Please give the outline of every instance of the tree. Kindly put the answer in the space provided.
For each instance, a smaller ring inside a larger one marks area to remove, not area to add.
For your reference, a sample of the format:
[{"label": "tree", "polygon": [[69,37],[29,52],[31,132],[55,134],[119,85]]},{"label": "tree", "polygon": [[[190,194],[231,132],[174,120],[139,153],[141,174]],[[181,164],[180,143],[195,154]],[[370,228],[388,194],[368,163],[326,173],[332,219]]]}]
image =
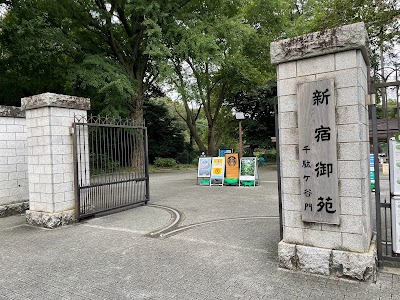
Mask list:
[{"label": "tree", "polygon": [[161,98],[160,100],[150,99],[144,103],[144,116],[146,120],[146,125],[148,130],[149,158],[150,163],[152,163],[156,157],[173,158],[177,158],[178,154],[184,151],[186,146],[185,145],[183,130],[177,123],[175,117],[170,114],[166,105]]},{"label": "tree", "polygon": [[340,26],[357,22],[364,22],[368,32],[372,54],[372,64],[379,63],[380,54],[381,48],[384,52],[393,49],[393,45],[399,43],[400,17],[400,6],[397,0],[358,0],[354,1],[340,0],[281,0],[285,8],[282,15],[285,19],[284,37],[290,37],[298,35]]},{"label": "tree", "polygon": [[38,7],[39,11],[46,16],[46,21],[50,23],[53,29],[57,28],[80,48],[83,56],[99,55],[103,58],[112,59],[120,65],[131,82],[132,88],[131,102],[132,118],[138,123],[143,123],[143,104],[146,90],[158,74],[156,61],[168,53],[168,49],[161,43],[163,35],[174,21],[173,15],[179,11],[190,0],[138,0],[134,1],[104,0],[61,0],[57,1],[45,0],[2,0],[8,5],[11,12],[22,6]]},{"label": "tree", "polygon": [[[166,37],[166,41],[171,53],[168,62],[170,72],[166,74],[167,81],[175,87],[185,108],[185,113],[180,115],[185,121],[194,139],[200,150],[206,152],[210,155],[215,155],[220,144],[228,124],[233,121],[233,115],[231,110],[224,106],[228,90],[238,90],[250,82],[263,82],[264,78],[260,64],[249,55],[252,43],[256,37],[254,28],[245,23],[243,12],[246,3],[242,1],[233,1],[220,0],[218,1],[206,1],[192,2],[188,9],[181,19],[175,23],[175,27]],[[201,109],[207,121],[207,143],[203,142],[196,126],[196,121]]]},{"label": "tree", "polygon": [[256,148],[268,148],[272,146],[271,137],[275,136],[275,113],[276,85],[274,84],[270,86],[257,87],[246,91],[246,89],[235,94],[231,94],[229,100],[231,106],[235,108],[235,110],[243,112],[247,118],[243,122],[243,137],[245,144],[249,145],[250,151],[249,155],[252,156],[253,152]]},{"label": "tree", "polygon": [[[37,14],[20,14],[20,7],[31,8],[43,16],[45,26],[41,32],[51,31],[57,33],[55,41],[67,41],[71,43],[61,43],[62,46],[71,44],[70,51],[64,51],[64,55],[72,62],[66,64],[67,68],[60,81],[65,83],[64,88],[77,95],[96,94],[95,88],[99,92],[93,98],[103,101],[109,101],[108,111],[114,114],[119,111],[118,106],[125,106],[130,109],[130,115],[136,124],[144,124],[143,109],[146,91],[158,74],[158,61],[168,54],[168,50],[162,43],[162,37],[169,29],[174,20],[173,15],[183,7],[190,0],[128,0],[124,1],[116,0],[61,0],[57,1],[45,0],[1,0],[8,5],[9,11],[6,16],[19,16],[22,22],[29,23],[29,28],[35,28],[34,23]],[[139,145],[133,159],[134,166],[142,165],[144,161],[143,147]],[[43,41],[31,49],[36,55]],[[56,76],[51,76],[51,82],[55,82]],[[69,70],[73,75],[65,78]],[[40,38],[40,34],[35,33],[34,37]],[[19,69],[17,75],[22,74]],[[30,92],[37,93],[30,88]],[[40,88],[47,87],[41,84]],[[65,47],[59,47],[63,51]],[[47,66],[52,67],[51,62]],[[126,105],[128,100],[130,104]],[[33,73],[30,78],[34,77]]]},{"label": "tree", "polygon": [[64,0],[60,2],[75,26],[79,27],[79,33],[75,36],[84,44],[83,39],[87,40],[87,47],[89,51],[94,49],[107,57],[111,57],[123,67],[131,81],[135,92],[131,98],[133,119],[139,123],[143,121],[143,105],[145,92],[158,73],[156,62],[169,52],[161,42],[163,35],[169,28],[170,24],[174,21],[172,16],[188,2],[188,0],[174,0],[170,1],[154,0],[126,1],[82,0],[78,1]]},{"label": "tree", "polygon": [[22,97],[49,91],[50,92],[62,93],[66,79],[67,71],[74,62],[72,57],[67,54],[76,49],[76,44],[65,36],[60,28],[51,26],[49,17],[43,7],[45,1],[17,1],[16,5],[0,18],[0,68],[2,71],[0,75],[0,104],[19,106],[21,97]]},{"label": "tree", "polygon": [[125,118],[130,118],[132,111],[130,98],[134,93],[134,88],[124,69],[118,63],[111,59],[105,58],[99,55],[86,55],[82,62],[75,64],[70,67],[65,85],[65,90],[67,94],[72,94],[91,98],[91,110],[92,114],[98,114],[106,116]]},{"label": "tree", "polygon": [[248,3],[245,12],[245,18],[247,23],[256,31],[251,43],[245,48],[247,55],[255,61],[263,73],[264,81],[247,81],[246,84],[238,85],[238,89],[230,90],[227,94],[226,102],[228,106],[237,111],[245,112],[246,118],[243,122],[243,137],[244,141],[249,147],[250,152],[249,155],[253,155],[255,149],[260,147],[267,148],[272,146],[270,137],[275,136],[275,116],[276,80],[275,66],[270,65],[270,43],[274,40],[282,37],[286,34],[284,31],[286,24],[285,16],[290,10],[284,1],[255,0]]},{"label": "tree", "polygon": [[[354,1],[340,0],[281,0],[283,9],[280,14],[284,23],[283,31],[280,38],[286,38],[317,31],[323,30],[357,22],[364,22],[368,31],[371,63],[372,76],[374,81],[380,81],[388,75],[383,68],[389,63],[391,58],[395,57],[399,58],[398,53],[393,53],[398,48],[393,46],[399,44],[400,28],[400,5],[398,0],[358,0]],[[381,97],[384,107],[386,99],[385,90],[381,88]]]}]

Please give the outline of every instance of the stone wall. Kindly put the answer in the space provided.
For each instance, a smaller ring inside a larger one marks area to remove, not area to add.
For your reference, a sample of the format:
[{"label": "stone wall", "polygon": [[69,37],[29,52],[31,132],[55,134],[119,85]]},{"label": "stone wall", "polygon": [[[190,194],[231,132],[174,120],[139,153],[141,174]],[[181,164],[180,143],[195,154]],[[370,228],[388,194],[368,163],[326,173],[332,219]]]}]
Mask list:
[{"label": "stone wall", "polygon": [[72,138],[70,134],[70,129],[74,115],[74,110],[65,110],[61,108],[53,107],[45,107],[32,110],[26,110],[28,130],[28,159],[29,165],[28,170],[30,179],[29,184],[30,209],[45,212],[53,212],[74,209],[74,188],[73,151]]},{"label": "stone wall", "polygon": [[[370,205],[368,115],[366,99],[367,95],[367,68],[361,50],[350,50],[348,51],[279,64],[277,68],[278,76],[278,92],[280,143],[281,169],[284,212],[284,242],[312,245],[323,248],[365,252],[369,250],[371,235],[371,212]],[[298,151],[297,104],[297,85],[303,82],[319,80],[320,79],[335,79],[338,162],[339,198],[341,205],[340,226],[332,225],[302,222],[301,215],[300,187]]]},{"label": "stone wall", "polygon": [[7,216],[16,213],[25,211],[28,207],[28,187],[27,164],[26,120],[25,119],[25,113],[18,107],[0,106],[0,217]]},{"label": "stone wall", "polygon": [[[326,275],[348,276],[362,280],[374,277],[376,269],[376,247],[372,239],[372,221],[369,170],[368,87],[368,48],[367,33],[362,22],[341,27],[272,43],[271,48],[271,62],[277,64],[278,96],[279,151],[281,164],[281,186],[283,225],[283,238],[279,245],[279,259],[282,267]],[[303,222],[302,217],[303,210],[300,171],[301,165],[299,159],[298,96],[298,85],[307,82],[315,82],[323,79],[334,80],[336,110],[335,114],[337,150],[337,165],[340,212],[340,225],[334,225],[315,222]]]},{"label": "stone wall", "polygon": [[[72,128],[75,115],[85,116],[90,106],[89,99],[50,93],[46,93],[21,99],[21,103],[26,112],[28,156],[29,196],[30,208],[25,215],[29,224],[51,228],[75,222],[75,213],[74,164]],[[83,137],[87,139],[87,134]]]}]

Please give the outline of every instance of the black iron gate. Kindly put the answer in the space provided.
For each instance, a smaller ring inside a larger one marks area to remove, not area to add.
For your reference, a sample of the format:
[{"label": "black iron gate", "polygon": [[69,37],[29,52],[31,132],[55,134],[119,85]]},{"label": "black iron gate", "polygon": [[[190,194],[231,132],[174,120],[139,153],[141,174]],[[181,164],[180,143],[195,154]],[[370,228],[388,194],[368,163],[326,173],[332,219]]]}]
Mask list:
[{"label": "black iron gate", "polygon": [[147,143],[147,128],[143,125],[133,124],[131,120],[126,120],[95,116],[76,116],[73,124],[75,177],[76,209],[78,220],[101,213],[109,212],[130,207],[142,203],[146,204],[149,200],[148,148]]},{"label": "black iron gate", "polygon": [[377,250],[379,264],[382,265],[384,261],[400,263],[400,255],[393,252],[393,242],[392,227],[393,223],[392,208],[393,195],[390,187],[389,158],[389,140],[394,137],[396,133],[400,132],[400,122],[399,91],[400,83],[398,80],[397,68],[395,81],[388,82],[388,78],[383,78],[383,82],[379,83],[371,84],[370,89],[371,96],[376,99],[379,104],[373,104],[369,106],[370,124],[370,141],[373,148],[374,160],[375,180],[374,193],[375,197]]}]

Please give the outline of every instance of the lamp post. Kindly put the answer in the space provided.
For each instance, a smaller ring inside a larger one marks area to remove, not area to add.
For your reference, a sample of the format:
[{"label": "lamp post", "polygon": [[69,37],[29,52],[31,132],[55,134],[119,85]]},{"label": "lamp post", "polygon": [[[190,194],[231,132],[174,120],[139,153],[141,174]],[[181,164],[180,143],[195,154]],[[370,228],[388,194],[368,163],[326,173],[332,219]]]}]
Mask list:
[{"label": "lamp post", "polygon": [[243,112],[236,112],[235,116],[237,120],[239,120],[239,153],[239,159],[242,158],[243,153],[242,136],[242,126],[241,121],[245,119],[244,114]]}]

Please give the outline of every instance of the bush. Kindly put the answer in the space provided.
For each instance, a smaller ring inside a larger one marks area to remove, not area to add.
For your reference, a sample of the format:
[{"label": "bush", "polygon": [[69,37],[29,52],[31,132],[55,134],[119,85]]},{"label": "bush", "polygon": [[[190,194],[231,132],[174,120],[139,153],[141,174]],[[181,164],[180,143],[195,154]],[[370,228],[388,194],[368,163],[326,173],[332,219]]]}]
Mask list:
[{"label": "bush", "polygon": [[113,160],[109,157],[105,155],[97,154],[97,155],[94,153],[90,154],[90,174],[92,175],[96,175],[104,173],[108,173],[117,172],[120,170],[121,166],[120,162],[118,161]]},{"label": "bush", "polygon": [[194,157],[191,163],[193,165],[199,166],[198,165],[199,157],[197,156],[195,157]]},{"label": "bush", "polygon": [[162,168],[171,167],[175,167],[177,163],[176,162],[173,158],[159,158],[159,157],[154,160],[154,166]]},{"label": "bush", "polygon": [[271,153],[266,155],[265,154],[264,159],[265,157],[266,156],[266,161],[272,162],[276,162],[276,153]]}]

